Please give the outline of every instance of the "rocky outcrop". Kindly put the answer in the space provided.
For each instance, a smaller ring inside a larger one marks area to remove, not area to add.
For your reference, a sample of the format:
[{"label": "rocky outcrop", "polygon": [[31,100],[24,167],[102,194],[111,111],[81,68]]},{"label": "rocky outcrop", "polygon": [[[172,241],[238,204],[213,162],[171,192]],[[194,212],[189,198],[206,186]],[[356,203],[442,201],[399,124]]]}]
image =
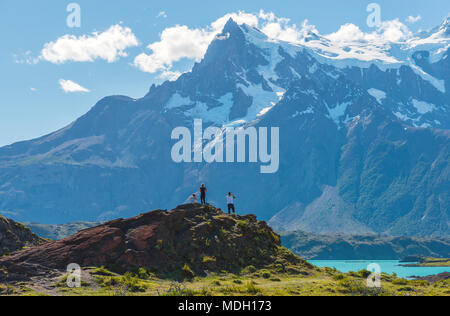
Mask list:
[{"label": "rocky outcrop", "polygon": [[21,224],[14,221],[6,218],[0,215],[0,256],[11,253],[15,251],[19,250],[25,247],[34,246],[43,243],[44,241],[30,231],[30,229]]},{"label": "rocky outcrop", "polygon": [[254,215],[240,216],[225,215],[220,209],[212,207],[203,207],[197,204],[191,204],[178,207],[171,211],[158,210],[128,219],[118,219],[93,228],[87,229],[61,241],[49,242],[41,246],[25,250],[7,258],[0,259],[0,268],[8,272],[0,278],[16,279],[25,278],[57,269],[62,270],[72,263],[76,263],[83,267],[96,266],[113,266],[124,271],[140,267],[144,267],[159,275],[174,275],[181,273],[204,275],[207,271],[237,271],[251,265],[260,268],[277,263],[309,266],[306,262],[281,247],[280,239],[265,222],[258,221]]},{"label": "rocky outcrop", "polygon": [[427,281],[430,283],[434,283],[438,282],[442,280],[450,280],[450,272],[445,272],[440,274],[423,277],[411,277],[417,280]]}]

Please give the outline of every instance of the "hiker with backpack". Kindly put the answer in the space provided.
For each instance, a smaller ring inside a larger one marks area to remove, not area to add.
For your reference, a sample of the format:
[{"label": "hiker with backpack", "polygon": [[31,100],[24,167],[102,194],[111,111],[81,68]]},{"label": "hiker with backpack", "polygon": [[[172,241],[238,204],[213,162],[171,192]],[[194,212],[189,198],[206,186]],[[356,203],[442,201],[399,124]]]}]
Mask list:
[{"label": "hiker with backpack", "polygon": [[227,196],[226,196],[228,208],[228,214],[232,214],[231,213],[232,210],[234,215],[235,213],[236,215],[234,203],[234,199],[236,199],[236,195],[235,197],[230,191]]}]

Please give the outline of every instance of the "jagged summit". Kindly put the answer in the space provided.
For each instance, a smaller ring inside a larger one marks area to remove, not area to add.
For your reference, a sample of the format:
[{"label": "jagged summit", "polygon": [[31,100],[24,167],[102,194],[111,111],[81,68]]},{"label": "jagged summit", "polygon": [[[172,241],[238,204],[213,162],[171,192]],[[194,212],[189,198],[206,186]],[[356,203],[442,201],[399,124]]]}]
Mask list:
[{"label": "jagged summit", "polygon": [[444,36],[445,37],[449,35],[450,35],[450,12],[443,20],[440,24],[434,27],[427,31],[425,30],[420,31],[415,35],[422,38],[433,37],[440,37]]},{"label": "jagged summit", "polygon": [[325,42],[329,42],[330,41],[326,39],[316,32],[311,30],[310,30],[303,32],[302,37],[303,41],[308,42],[314,40],[318,41],[320,40]]},{"label": "jagged summit", "polygon": [[230,18],[225,25],[222,32],[222,35],[229,33],[231,34],[236,33],[245,33],[249,34],[254,33],[251,35],[259,34],[259,36],[261,36],[265,38],[269,38],[257,28],[249,25],[245,23],[240,24],[237,22],[232,18]]},{"label": "jagged summit", "polygon": [[224,271],[237,272],[250,265],[261,268],[279,263],[295,265],[299,268],[308,266],[308,264],[285,249],[281,247],[280,239],[265,222],[258,222],[255,215],[239,216],[231,216],[212,206],[205,207],[198,204],[188,204],[179,206],[171,211],[158,210],[127,219],[118,219],[99,226],[81,231],[76,234],[61,241],[49,242],[41,246],[25,250],[9,257],[0,259],[0,268],[4,268],[9,272],[4,278],[15,280],[54,270],[63,270],[71,263],[76,263],[83,267],[96,266],[113,266],[126,270],[143,267],[160,275],[181,273],[182,269],[186,264],[195,274],[204,274],[208,271]]},{"label": "jagged summit", "polygon": [[222,34],[232,33],[241,31],[241,29],[239,25],[233,18],[229,18],[229,19],[225,25],[223,29]]},{"label": "jagged summit", "polygon": [[444,20],[439,29],[445,34],[450,36],[450,13]]},{"label": "jagged summit", "polygon": [[201,64],[209,64],[211,61],[216,63],[226,58],[233,58],[237,54],[238,56],[240,51],[245,49],[245,44],[246,40],[243,29],[231,18],[230,18],[224,27],[222,32],[216,36],[216,37],[210,45]]}]

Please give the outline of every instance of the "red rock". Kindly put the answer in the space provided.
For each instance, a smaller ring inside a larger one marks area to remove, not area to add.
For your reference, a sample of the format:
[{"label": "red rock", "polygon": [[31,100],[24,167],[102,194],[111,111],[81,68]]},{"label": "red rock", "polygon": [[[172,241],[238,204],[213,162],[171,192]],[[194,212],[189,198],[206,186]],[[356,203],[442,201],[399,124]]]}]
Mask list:
[{"label": "red rock", "polygon": [[[159,210],[126,219],[118,219],[93,228],[87,229],[63,240],[51,242],[16,253],[8,257],[0,259],[0,266],[10,272],[2,278],[19,279],[34,275],[45,273],[54,269],[63,270],[71,263],[76,263],[83,267],[116,265],[125,270],[144,267],[159,274],[179,272],[186,263],[195,273],[204,274],[206,269],[218,271],[236,271],[250,265],[262,266],[275,262],[280,245],[280,239],[265,222],[258,222],[255,216],[240,216],[232,217],[213,207],[206,208],[199,205],[189,204],[180,206],[170,212]],[[214,264],[205,265],[202,260],[206,256],[215,260]],[[300,260],[293,255],[290,260]]]}]

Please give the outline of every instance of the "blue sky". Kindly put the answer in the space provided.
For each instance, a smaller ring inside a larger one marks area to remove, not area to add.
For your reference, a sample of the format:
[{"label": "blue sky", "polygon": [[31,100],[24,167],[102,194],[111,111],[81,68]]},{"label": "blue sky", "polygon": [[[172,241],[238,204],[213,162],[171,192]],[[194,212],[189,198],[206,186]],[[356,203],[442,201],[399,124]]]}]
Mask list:
[{"label": "blue sky", "polygon": [[[290,18],[290,25],[295,24],[300,28],[305,18],[322,34],[334,33],[345,23],[355,24],[364,32],[372,31],[366,24],[367,15],[366,6],[373,1],[380,4],[382,21],[398,19],[413,32],[434,27],[440,24],[450,11],[450,0],[406,0],[384,1],[347,0],[343,1],[327,0],[237,1],[233,0],[219,1],[193,0],[189,1],[157,0],[148,1],[90,0],[67,1],[57,0],[1,0],[0,5],[1,18],[0,23],[2,46],[0,53],[0,146],[23,140],[38,137],[63,127],[85,113],[104,96],[120,94],[138,98],[145,95],[152,83],[160,83],[162,70],[151,73],[143,71],[143,67],[133,66],[136,57],[143,53],[145,58],[152,53],[147,45],[160,41],[160,34],[167,28],[186,25],[189,30],[203,29],[228,13],[241,11],[257,14],[262,10],[267,13],[272,12],[279,18]],[[95,30],[108,41],[108,30],[115,25],[124,39],[126,48],[118,50],[110,62],[103,56],[90,52],[93,61],[76,61],[64,52],[66,59],[57,59],[54,54],[46,58],[40,57],[46,43],[59,43],[58,39],[70,34],[75,40],[84,35],[90,38]],[[77,2],[81,9],[81,28],[68,28],[66,21],[69,14],[66,10],[67,4]],[[69,80],[85,88],[90,92],[64,92],[60,84],[60,79]],[[187,71],[195,59],[184,58],[179,61],[175,57],[170,71]],[[413,23],[405,21],[409,16],[416,17],[420,15],[420,19]],[[164,46],[160,53],[160,58],[165,56]]]}]

